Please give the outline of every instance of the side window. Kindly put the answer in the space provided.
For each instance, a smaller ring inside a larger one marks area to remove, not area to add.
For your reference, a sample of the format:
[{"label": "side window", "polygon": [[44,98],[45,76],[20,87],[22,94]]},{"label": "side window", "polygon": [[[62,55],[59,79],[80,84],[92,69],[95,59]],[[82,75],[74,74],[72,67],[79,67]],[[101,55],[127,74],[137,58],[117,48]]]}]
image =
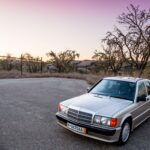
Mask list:
[{"label": "side window", "polygon": [[138,88],[138,97],[146,97],[147,95],[146,87],[145,86],[144,82],[140,82],[142,83],[139,83]]},{"label": "side window", "polygon": [[150,95],[150,82],[148,81],[145,82],[145,83],[148,95]]}]

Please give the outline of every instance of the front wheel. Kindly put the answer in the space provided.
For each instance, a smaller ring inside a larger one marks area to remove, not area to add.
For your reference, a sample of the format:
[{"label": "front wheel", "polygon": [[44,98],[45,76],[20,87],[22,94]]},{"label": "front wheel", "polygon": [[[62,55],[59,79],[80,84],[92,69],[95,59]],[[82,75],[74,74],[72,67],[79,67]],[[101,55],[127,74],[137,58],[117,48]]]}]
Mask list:
[{"label": "front wheel", "polygon": [[131,126],[129,122],[125,122],[122,127],[120,136],[119,141],[120,144],[125,144],[128,140],[130,136],[131,128]]}]

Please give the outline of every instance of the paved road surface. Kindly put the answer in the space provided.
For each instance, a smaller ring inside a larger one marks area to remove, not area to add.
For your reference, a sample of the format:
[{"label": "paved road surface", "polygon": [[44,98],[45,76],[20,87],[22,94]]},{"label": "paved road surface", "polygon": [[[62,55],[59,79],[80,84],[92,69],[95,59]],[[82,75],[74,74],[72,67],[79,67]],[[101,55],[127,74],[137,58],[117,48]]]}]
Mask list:
[{"label": "paved road surface", "polygon": [[150,119],[143,124],[142,126],[138,127],[132,135],[127,145],[123,146],[119,146],[116,144],[109,144],[84,137],[75,134],[62,128],[57,125],[55,115],[57,107],[57,103],[62,100],[76,96],[85,92],[88,85],[85,81],[69,79],[49,78],[44,78],[42,79],[10,79],[0,80],[0,150],[105,150],[103,149],[112,150],[150,150]]}]

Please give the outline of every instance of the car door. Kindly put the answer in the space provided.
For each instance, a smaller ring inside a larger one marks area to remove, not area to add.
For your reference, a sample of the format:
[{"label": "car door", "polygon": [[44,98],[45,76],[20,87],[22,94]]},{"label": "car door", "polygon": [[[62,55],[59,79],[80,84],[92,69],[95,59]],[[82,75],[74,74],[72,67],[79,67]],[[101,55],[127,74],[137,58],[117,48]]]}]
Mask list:
[{"label": "car door", "polygon": [[149,102],[150,101],[137,101],[137,97],[142,97],[146,98],[148,94],[147,93],[146,84],[145,86],[145,81],[141,80],[143,81],[139,81],[137,84],[137,93],[136,97],[135,106],[136,106],[133,112],[134,116],[133,114],[133,119],[134,127],[136,127],[146,119],[147,115],[147,108],[148,108],[147,106]]}]

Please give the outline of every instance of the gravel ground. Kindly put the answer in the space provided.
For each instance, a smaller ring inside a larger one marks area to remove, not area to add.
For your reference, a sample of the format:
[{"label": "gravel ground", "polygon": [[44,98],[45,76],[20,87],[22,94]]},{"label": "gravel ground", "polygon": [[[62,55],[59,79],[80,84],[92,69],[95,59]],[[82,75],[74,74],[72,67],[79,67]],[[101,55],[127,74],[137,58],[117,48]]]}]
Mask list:
[{"label": "gravel ground", "polygon": [[148,120],[133,132],[129,141],[126,145],[122,146],[115,144],[110,144],[98,141],[77,135],[57,125],[55,115],[58,103],[63,100],[85,93],[86,89],[88,85],[85,81],[72,79],[50,78],[35,78],[31,79],[6,79],[0,80],[0,150],[78,150],[105,150],[103,149],[112,150],[150,150],[150,143],[148,137],[150,137],[150,119]]}]

